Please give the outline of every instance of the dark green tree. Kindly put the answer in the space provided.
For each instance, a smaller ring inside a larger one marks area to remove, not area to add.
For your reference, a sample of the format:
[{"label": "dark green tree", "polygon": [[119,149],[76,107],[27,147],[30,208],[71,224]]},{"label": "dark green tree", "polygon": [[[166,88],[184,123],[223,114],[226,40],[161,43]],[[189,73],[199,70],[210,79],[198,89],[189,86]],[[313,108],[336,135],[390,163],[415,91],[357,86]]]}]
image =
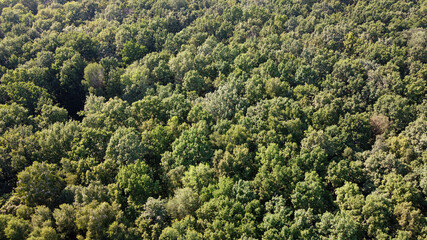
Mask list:
[{"label": "dark green tree", "polygon": [[16,189],[14,194],[22,200],[22,202],[30,206],[42,205],[53,206],[57,203],[59,197],[61,192],[65,186],[65,183],[62,177],[58,174],[56,165],[44,163],[35,162],[31,165],[18,174],[18,181]]}]

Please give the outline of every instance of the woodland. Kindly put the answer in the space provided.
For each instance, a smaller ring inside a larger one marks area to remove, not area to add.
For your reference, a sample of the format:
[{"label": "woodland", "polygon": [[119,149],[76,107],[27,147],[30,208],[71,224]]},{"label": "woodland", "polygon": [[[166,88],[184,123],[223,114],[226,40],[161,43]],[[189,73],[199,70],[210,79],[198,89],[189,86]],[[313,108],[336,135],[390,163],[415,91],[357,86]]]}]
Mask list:
[{"label": "woodland", "polygon": [[0,0],[0,239],[11,240],[116,240],[158,239],[165,240],[227,239],[256,240],[288,239],[333,240],[426,240],[427,234],[427,0],[84,0]]}]

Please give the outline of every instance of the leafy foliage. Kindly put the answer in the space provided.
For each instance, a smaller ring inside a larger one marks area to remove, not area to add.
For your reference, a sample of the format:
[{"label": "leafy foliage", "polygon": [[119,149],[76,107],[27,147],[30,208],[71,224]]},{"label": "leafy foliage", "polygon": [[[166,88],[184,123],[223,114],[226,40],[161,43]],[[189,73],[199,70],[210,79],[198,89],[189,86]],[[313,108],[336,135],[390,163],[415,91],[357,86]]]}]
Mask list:
[{"label": "leafy foliage", "polygon": [[427,239],[427,99],[426,1],[398,0],[291,0],[269,1],[184,0],[64,1],[0,0],[0,239],[267,239]]}]

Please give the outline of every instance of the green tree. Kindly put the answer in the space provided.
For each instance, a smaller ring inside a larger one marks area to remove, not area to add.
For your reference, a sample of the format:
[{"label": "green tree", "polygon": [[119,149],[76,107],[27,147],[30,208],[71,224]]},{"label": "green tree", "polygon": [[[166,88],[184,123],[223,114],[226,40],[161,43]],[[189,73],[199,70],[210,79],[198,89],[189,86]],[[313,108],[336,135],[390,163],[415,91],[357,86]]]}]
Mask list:
[{"label": "green tree", "polygon": [[69,59],[63,62],[63,64],[60,70],[59,78],[60,82],[60,87],[58,97],[58,99],[65,107],[71,114],[75,114],[83,108],[84,102],[85,91],[83,87],[82,82],[84,75],[84,69],[86,65],[80,54],[76,54]]},{"label": "green tree", "polygon": [[[89,61],[93,61],[97,57],[98,49],[98,42],[96,38],[91,38],[89,34],[83,31],[73,31],[73,30],[61,35],[59,39],[64,45],[64,46],[69,47],[73,49],[81,55],[85,60]],[[67,14],[76,14],[73,16],[81,18],[77,22],[85,19],[85,14],[89,15],[92,12],[88,9],[84,9],[83,6],[85,4],[67,2],[64,6],[66,10],[70,5],[71,9]],[[80,5],[80,10],[78,6],[78,5]]]},{"label": "green tree", "polygon": [[33,159],[33,155],[36,147],[34,134],[33,133],[33,128],[29,126],[22,125],[8,130],[4,134],[0,136],[0,179],[2,179],[1,190],[4,193],[8,192],[15,186],[16,182],[16,174],[21,171],[30,164]]},{"label": "green tree", "polygon": [[83,113],[86,117],[82,120],[82,124],[89,127],[98,128],[102,128],[108,131],[116,131],[120,127],[124,127],[129,125],[130,109],[128,102],[125,101],[116,97],[112,98],[105,102],[105,98],[96,96],[91,94],[87,98]]},{"label": "green tree", "polygon": [[12,240],[23,240],[27,238],[31,230],[31,226],[29,222],[29,221],[19,218],[13,218],[8,221],[7,226],[4,230],[5,236],[6,234],[7,239]]},{"label": "green tree", "polygon": [[361,64],[361,62],[357,60],[344,59],[340,60],[334,64],[332,73],[331,74],[331,78],[327,78],[323,83],[326,87],[335,91],[338,96],[346,96],[357,95],[363,93],[362,91],[366,77],[366,72],[365,68]]},{"label": "green tree", "polygon": [[34,229],[31,233],[29,238],[27,239],[32,240],[36,240],[43,239],[55,240],[59,239],[59,237],[54,228],[46,226],[47,227],[38,228]]},{"label": "green tree", "polygon": [[122,73],[120,77],[121,87],[123,89],[123,93],[122,98],[130,102],[133,102],[139,100],[146,95],[147,90],[154,87],[155,79],[150,77],[150,70],[147,66],[142,64],[139,62],[134,62],[126,68],[124,73]]},{"label": "green tree", "polygon": [[254,186],[260,198],[266,200],[271,198],[279,193],[284,194],[290,194],[293,188],[292,179],[293,176],[292,169],[288,168],[285,163],[286,159],[286,150],[281,151],[278,146],[279,145],[273,143],[266,148],[264,147],[259,149],[259,151],[256,157],[261,164],[257,174],[254,179]]},{"label": "green tree", "polygon": [[342,240],[347,239],[360,239],[363,235],[361,228],[360,223],[355,221],[351,216],[342,213],[338,213],[334,215],[330,212],[326,212],[320,217],[320,221],[315,225],[318,229],[319,233],[323,238],[328,239],[338,239]]},{"label": "green tree", "polygon": [[144,149],[141,143],[141,137],[139,133],[135,129],[129,128],[119,128],[112,136],[108,144],[105,155],[105,159],[111,159],[117,162],[117,164],[122,165],[130,164],[135,162],[138,160],[142,160],[142,156]]},{"label": "green tree", "polygon": [[213,169],[209,167],[209,165],[205,163],[200,163],[199,165],[195,166],[189,166],[188,170],[184,173],[184,177],[182,178],[183,186],[191,188],[197,192],[201,192],[200,191],[202,188],[207,187],[215,182],[214,174],[215,174]]},{"label": "green tree", "polygon": [[246,116],[243,120],[243,125],[253,134],[257,134],[253,137],[258,144],[262,144],[265,146],[273,142],[279,144],[283,144],[286,142],[293,142],[291,141],[299,142],[303,134],[304,125],[302,124],[303,115],[301,108],[297,103],[291,99],[284,97],[278,97],[273,99],[263,100],[252,106],[247,109]]},{"label": "green tree", "polygon": [[44,206],[37,206],[34,210],[34,212],[32,216],[31,217],[31,223],[34,228],[41,228],[46,227],[53,226],[53,224],[52,213],[48,207]]},{"label": "green tree", "polygon": [[298,68],[295,74],[295,83],[298,84],[315,84],[318,77],[317,74],[318,73],[309,66],[305,65],[303,65]]},{"label": "green tree", "polygon": [[148,197],[157,195],[159,188],[159,183],[152,178],[149,167],[142,161],[135,161],[135,163],[130,164],[126,166],[121,167],[117,175],[117,182],[118,186],[128,197],[129,202],[137,205],[141,205],[145,203]]},{"label": "green tree", "polygon": [[37,105],[38,100],[42,98],[48,98],[49,94],[47,93],[46,89],[40,87],[31,82],[13,82],[2,86],[7,97],[12,102],[17,103],[22,105],[28,109],[30,113],[33,113]]},{"label": "green tree", "polygon": [[7,239],[7,238],[4,231],[7,227],[8,223],[13,217],[12,215],[4,214],[0,214],[0,237],[3,239]]},{"label": "green tree", "polygon": [[76,220],[75,210],[73,206],[68,204],[61,204],[58,208],[54,210],[53,215],[53,216],[55,220],[56,229],[61,239],[71,239],[75,238],[77,227],[76,228],[75,218]]},{"label": "green tree", "polygon": [[109,228],[118,220],[120,223],[120,218],[122,217],[123,213],[117,204],[110,204],[106,202],[99,203],[95,201],[90,204],[80,208],[76,213],[76,221],[77,229],[85,235],[76,236],[77,238],[96,239],[106,239],[110,235],[108,232]]},{"label": "green tree", "polygon": [[317,173],[313,172],[309,172],[305,174],[305,180],[297,183],[293,192],[291,198],[292,203],[296,209],[313,209],[313,212],[319,213],[326,210],[324,206],[330,206],[330,202],[329,200],[330,196],[328,192],[326,192],[324,187]]},{"label": "green tree", "polygon": [[131,41],[128,41],[123,45],[123,49],[121,50],[121,54],[123,62],[126,64],[130,64],[135,61],[142,58],[147,52],[147,51],[146,47],[136,42]]},{"label": "green tree", "polygon": [[316,223],[319,217],[312,212],[314,211],[310,208],[306,210],[304,209],[299,209],[294,212],[294,220],[291,225],[287,228],[282,229],[280,233],[282,237],[286,238],[301,239],[310,239],[314,238],[319,235],[316,231]]},{"label": "green tree", "polygon": [[174,57],[169,60],[169,64],[170,68],[175,75],[175,77],[178,81],[182,81],[186,73],[190,71],[195,69],[194,56],[194,54],[188,50],[184,50],[186,51],[181,51]]},{"label": "green tree", "polygon": [[166,209],[173,219],[181,219],[189,215],[194,215],[195,211],[199,208],[199,198],[197,192],[187,187],[185,188],[176,189],[172,198],[168,201],[166,205]]},{"label": "green tree", "polygon": [[70,158],[76,160],[88,158],[93,158],[98,161],[103,161],[105,153],[112,134],[111,132],[101,129],[84,127],[80,130],[82,130],[81,137],[73,140],[71,152],[69,154]]},{"label": "green tree", "polygon": [[202,103],[206,109],[208,111],[215,117],[218,119],[228,119],[232,118],[237,111],[246,109],[247,101],[239,95],[239,87],[237,83],[230,82],[220,87],[214,92],[206,94],[206,95]]},{"label": "green tree", "polygon": [[166,113],[165,108],[166,108],[160,99],[156,96],[147,96],[140,100],[133,103],[132,102],[131,113],[132,117],[137,121],[140,123],[152,119],[156,119],[163,122],[166,118]]},{"label": "green tree", "polygon": [[68,119],[68,111],[65,109],[58,106],[53,105],[49,104],[45,104],[41,107],[40,114],[35,118],[38,123],[39,128],[47,128],[48,126],[53,124],[57,122],[61,122],[63,123],[67,121]]},{"label": "green tree", "polygon": [[36,156],[39,161],[44,161],[54,163],[59,163],[62,157],[67,157],[69,152],[72,148],[72,144],[75,139],[79,136],[81,132],[81,128],[77,121],[70,121],[65,123],[57,122],[50,126],[36,133],[36,141],[38,149],[35,153]]},{"label": "green tree", "polygon": [[163,99],[162,102],[166,109],[167,117],[169,118],[178,117],[179,122],[180,121],[185,121],[189,112],[191,107],[191,103],[189,99],[188,99],[182,94],[177,94],[175,93],[170,96],[166,98]]},{"label": "green tree", "polygon": [[362,209],[362,215],[364,219],[364,227],[370,237],[374,237],[379,236],[383,234],[387,234],[391,231],[390,227],[393,220],[393,211],[391,201],[385,195],[380,192],[374,192],[369,195],[366,198],[365,204]]},{"label": "green tree", "polygon": [[136,221],[136,223],[143,238],[158,238],[162,232],[161,232],[164,228],[168,226],[169,220],[169,215],[166,209],[166,201],[159,198],[157,199],[149,197],[144,205],[143,211],[139,217]]},{"label": "green tree", "polygon": [[402,130],[408,123],[412,121],[413,116],[409,102],[407,99],[399,95],[394,95],[388,94],[380,97],[374,105],[374,110],[378,113],[383,114],[388,117],[393,121],[393,126],[398,130]]},{"label": "green tree", "polygon": [[199,163],[209,162],[209,161],[212,156],[213,152],[212,147],[208,138],[207,137],[207,131],[204,129],[200,129],[194,127],[188,130],[183,131],[179,138],[174,141],[172,145],[172,156],[175,161],[173,166],[178,166],[182,165],[184,166],[195,165]]},{"label": "green tree", "polygon": [[413,29],[411,32],[411,36],[408,43],[409,51],[409,55],[415,59],[425,63],[427,62],[427,58],[425,57],[427,53],[425,49],[426,49],[426,43],[427,35],[425,29],[421,29],[417,28],[419,29]]},{"label": "green tree", "polygon": [[249,148],[244,145],[236,145],[232,150],[223,152],[221,149],[215,152],[213,160],[215,169],[220,176],[224,176],[233,177],[237,180],[238,179],[252,179],[254,176],[258,165],[253,154],[250,152]]},{"label": "green tree", "polygon": [[42,205],[53,206],[57,203],[59,197],[61,192],[65,186],[65,183],[62,177],[58,174],[56,165],[44,163],[35,162],[31,165],[18,174],[18,182],[14,194],[22,200],[26,204],[30,206]]},{"label": "green tree", "polygon": [[199,233],[195,230],[196,226],[196,220],[193,216],[188,216],[183,219],[178,221],[173,222],[171,226],[164,229],[161,234],[160,239],[185,239],[198,240],[203,239],[201,234]]},{"label": "green tree", "polygon": [[218,195],[202,205],[196,212],[198,218],[201,224],[205,228],[204,234],[204,238],[213,238],[232,239],[241,237],[241,233],[239,233],[238,224],[241,220],[244,214],[244,209],[243,205],[235,200],[223,195]]},{"label": "green tree", "polygon": [[173,130],[170,125],[168,126],[157,125],[151,130],[147,130],[142,133],[142,144],[147,150],[145,153],[143,158],[147,161],[147,164],[155,168],[160,166],[161,156],[165,151],[171,151],[171,145],[175,138]]},{"label": "green tree", "polygon": [[199,96],[204,90],[205,92],[207,85],[206,87],[205,81],[201,75],[196,71],[194,70],[192,70],[185,73],[183,80],[183,89],[187,91],[195,91]]},{"label": "green tree", "polygon": [[85,67],[84,72],[84,79],[82,82],[83,86],[87,89],[89,93],[92,93],[96,95],[103,95],[105,87],[105,71],[101,64],[97,63],[90,63]]},{"label": "green tree", "polygon": [[369,118],[367,114],[358,114],[352,115],[347,113],[344,118],[340,118],[338,125],[339,125],[344,134],[348,134],[348,138],[346,142],[348,145],[357,147],[363,149],[368,149],[370,145],[371,135],[371,127]]},{"label": "green tree", "polygon": [[20,124],[25,124],[28,118],[28,110],[20,105],[16,104],[17,103],[13,103],[11,104],[0,104],[0,133],[2,133],[7,130],[6,129],[14,126]]},{"label": "green tree", "polygon": [[343,186],[335,190],[336,196],[336,202],[341,212],[347,214],[357,221],[357,222],[361,222],[362,218],[362,208],[365,204],[365,199],[361,192],[359,188],[356,184],[350,182],[346,182]]},{"label": "green tree", "polygon": [[421,202],[421,197],[420,192],[416,186],[417,186],[416,182],[409,180],[407,176],[406,178],[399,174],[393,172],[383,176],[383,180],[382,185],[378,188],[387,193],[388,193],[391,200],[394,205],[399,204],[403,202],[412,202],[415,204]]},{"label": "green tree", "polygon": [[424,231],[422,226],[425,225],[425,219],[423,219],[421,212],[421,210],[416,208],[409,202],[404,202],[394,206],[394,214],[398,223],[402,230],[409,232],[409,235],[412,237],[419,235],[420,231]]},{"label": "green tree", "polygon": [[281,196],[276,196],[269,201],[265,203],[265,208],[266,212],[263,218],[262,227],[265,231],[264,236],[272,235],[274,231],[275,232],[281,232],[282,228],[289,224],[292,213],[291,208],[287,204],[285,199]]}]

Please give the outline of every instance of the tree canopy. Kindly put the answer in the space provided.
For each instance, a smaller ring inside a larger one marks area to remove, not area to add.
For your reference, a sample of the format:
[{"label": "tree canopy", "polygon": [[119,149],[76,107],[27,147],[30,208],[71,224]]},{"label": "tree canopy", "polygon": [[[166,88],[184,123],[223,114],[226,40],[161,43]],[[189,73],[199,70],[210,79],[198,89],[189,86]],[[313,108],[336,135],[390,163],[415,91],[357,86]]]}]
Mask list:
[{"label": "tree canopy", "polygon": [[427,234],[427,1],[401,0],[238,0],[76,0],[70,1],[0,0],[0,239],[12,240],[67,239],[89,240],[122,239],[349,239],[425,240]]}]

